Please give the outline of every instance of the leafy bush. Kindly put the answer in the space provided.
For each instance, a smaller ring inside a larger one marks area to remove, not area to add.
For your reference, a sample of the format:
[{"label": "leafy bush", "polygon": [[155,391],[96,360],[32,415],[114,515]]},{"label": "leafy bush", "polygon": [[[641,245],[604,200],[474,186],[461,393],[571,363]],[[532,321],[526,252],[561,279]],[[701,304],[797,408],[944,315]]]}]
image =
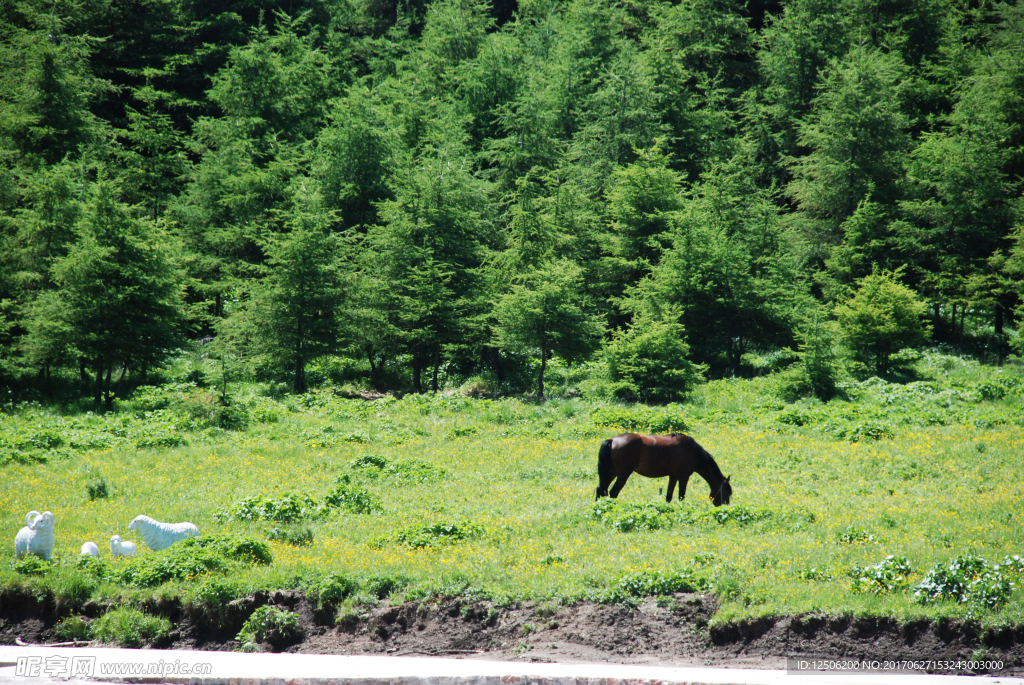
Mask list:
[{"label": "leafy bush", "polygon": [[370,576],[363,584],[364,590],[368,593],[380,599],[384,599],[397,591],[407,587],[410,583],[410,578],[400,574],[395,576],[385,575]]},{"label": "leafy bush", "polygon": [[355,513],[371,513],[384,510],[379,501],[364,489],[352,484],[348,476],[344,475],[337,479],[335,487],[326,497],[324,501],[326,507],[343,509]]},{"label": "leafy bush", "polygon": [[237,598],[241,593],[240,588],[224,578],[216,576],[210,576],[201,582],[194,592],[196,600],[210,607],[220,609],[229,602]]},{"label": "leafy bush", "polygon": [[917,298],[917,293],[896,281],[900,273],[876,272],[859,281],[858,289],[848,300],[836,308],[835,312],[847,347],[854,359],[872,369],[876,375],[886,374],[894,367],[893,356],[905,348],[917,346],[925,341],[928,331],[921,322],[927,306]]},{"label": "leafy bush", "polygon": [[295,528],[284,528],[274,527],[267,531],[267,536],[269,540],[281,542],[294,546],[306,546],[312,544],[314,537],[313,531],[309,527]]},{"label": "leafy bush", "polygon": [[870,592],[880,595],[901,589],[907,585],[909,577],[914,571],[906,558],[890,555],[876,564],[863,567],[854,566],[849,573],[851,580],[851,589],[855,592]]},{"label": "leafy bush", "polygon": [[739,505],[722,508],[716,508],[702,515],[721,524],[724,524],[731,521],[741,526],[771,518],[773,513],[769,510],[763,509],[749,509]]},{"label": "leafy bush", "polygon": [[616,531],[625,533],[640,530],[656,530],[673,526],[678,522],[678,514],[677,509],[666,503],[658,503],[652,502],[642,503],[622,502],[608,498],[603,498],[592,505],[589,516],[594,519],[606,524]]},{"label": "leafy bush", "polygon": [[353,467],[359,470],[362,474],[372,478],[392,478],[409,482],[433,482],[444,478],[446,474],[445,469],[425,461],[413,458],[397,460],[393,462],[389,462],[383,457],[375,455],[365,455],[353,461]]},{"label": "leafy bush", "polygon": [[54,570],[55,566],[54,561],[46,561],[32,554],[28,554],[20,560],[15,561],[12,567],[15,572],[21,575],[30,576],[44,576]]},{"label": "leafy bush", "polygon": [[708,589],[709,584],[707,579],[696,574],[693,569],[683,568],[678,570],[662,572],[656,571],[640,571],[621,577],[617,583],[617,588],[629,595],[636,597],[643,597],[665,595],[682,592],[702,592]]},{"label": "leafy bush", "polygon": [[358,591],[359,587],[357,582],[341,574],[333,573],[306,585],[307,595],[316,602],[318,606],[335,606]]},{"label": "leafy bush", "polygon": [[416,549],[433,547],[438,545],[456,543],[482,536],[484,532],[483,526],[465,521],[461,523],[440,523],[412,526],[396,532],[378,541],[378,545],[385,542],[392,542]]},{"label": "leafy bush", "polygon": [[84,571],[97,580],[104,580],[110,577],[111,572],[109,564],[103,559],[93,557],[89,555],[80,555],[75,562],[75,567],[80,570]]},{"label": "leafy bush", "polygon": [[186,427],[190,429],[199,429],[217,427],[228,430],[243,430],[248,426],[249,416],[247,408],[242,404],[225,405],[212,395],[195,387],[190,393],[180,395],[171,401],[170,409],[187,418]]},{"label": "leafy bush", "polygon": [[596,425],[620,428],[630,432],[637,432],[655,434],[674,433],[686,431],[687,426],[678,407],[674,405],[668,405],[664,408],[656,409],[640,405],[632,407],[606,407],[595,410],[592,415],[592,420]]},{"label": "leafy bush", "polygon": [[245,499],[233,505],[228,509],[217,512],[213,516],[219,521],[256,521],[263,520],[284,523],[290,523],[309,518],[318,518],[328,512],[308,495],[299,496],[291,494],[286,494],[277,499],[272,499],[258,496]]},{"label": "leafy bush", "polygon": [[176,543],[170,547],[150,555],[133,558],[123,569],[115,571],[110,575],[113,579],[126,585],[137,587],[152,587],[174,579],[189,580],[211,574],[224,574],[236,563],[267,565],[272,561],[271,553],[265,543],[246,538],[223,536],[202,536],[190,538]]},{"label": "leafy bush", "polygon": [[816,567],[812,567],[807,569],[801,569],[796,572],[796,576],[802,580],[830,582],[834,580],[834,575],[826,569]]},{"label": "leafy bush", "polygon": [[94,501],[98,499],[105,499],[109,497],[109,493],[107,484],[105,480],[101,478],[97,481],[86,484],[87,495],[88,495],[90,501]]},{"label": "leafy bush", "polygon": [[154,642],[162,638],[170,631],[171,625],[167,619],[145,614],[138,610],[126,607],[120,607],[104,615],[92,623],[90,629],[91,637],[99,642],[116,645],[120,647],[135,648],[141,647],[145,642]]},{"label": "leafy bush", "polygon": [[55,633],[58,638],[66,641],[81,640],[88,640],[90,637],[90,624],[84,620],[81,616],[74,615],[60,620],[55,627]]},{"label": "leafy bush", "polygon": [[659,318],[645,312],[638,315],[629,327],[616,332],[603,348],[609,376],[605,391],[620,400],[661,403],[682,400],[702,379],[706,367],[689,362],[689,349],[682,326],[675,317]]},{"label": "leafy bush", "polygon": [[243,651],[254,650],[259,643],[269,643],[273,645],[282,645],[292,641],[300,635],[300,631],[298,623],[298,614],[266,605],[255,610],[245,622],[236,638],[242,645]]},{"label": "leafy bush", "polygon": [[923,604],[943,600],[949,600],[960,603],[971,603],[990,608],[1001,606],[1007,602],[1013,589],[1009,579],[1002,573],[1003,569],[1017,569],[1016,563],[1012,562],[1007,565],[991,565],[983,558],[965,554],[956,558],[947,565],[940,564],[930,569],[922,581],[915,586],[914,597]]}]

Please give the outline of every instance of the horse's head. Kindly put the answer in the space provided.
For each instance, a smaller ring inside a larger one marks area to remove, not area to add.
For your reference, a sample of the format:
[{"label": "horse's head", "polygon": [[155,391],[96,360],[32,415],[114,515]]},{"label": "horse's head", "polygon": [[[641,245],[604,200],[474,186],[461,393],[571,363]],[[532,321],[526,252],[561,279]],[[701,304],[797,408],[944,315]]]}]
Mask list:
[{"label": "horse's head", "polygon": [[717,507],[725,504],[729,504],[732,492],[732,489],[730,483],[730,477],[726,477],[721,483],[719,487],[713,491],[709,498],[712,499],[713,504]]}]

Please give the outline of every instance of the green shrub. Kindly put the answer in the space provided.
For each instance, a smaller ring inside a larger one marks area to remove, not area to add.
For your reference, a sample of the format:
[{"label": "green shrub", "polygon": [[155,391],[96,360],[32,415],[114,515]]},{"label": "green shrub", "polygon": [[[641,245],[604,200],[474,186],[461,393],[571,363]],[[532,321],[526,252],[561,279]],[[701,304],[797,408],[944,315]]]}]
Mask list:
[{"label": "green shrub", "polygon": [[416,549],[433,547],[438,545],[455,543],[482,536],[485,532],[482,526],[469,522],[460,523],[440,523],[412,526],[394,533],[378,541],[378,545],[387,542],[392,542]]},{"label": "green shrub", "polygon": [[300,635],[297,614],[268,606],[264,606],[255,610],[246,621],[236,638],[242,645],[242,649],[246,651],[254,649],[258,643],[269,643],[273,645],[281,645],[290,642]]},{"label": "green shrub", "polygon": [[242,594],[240,588],[223,577],[215,576],[209,576],[196,587],[194,596],[197,601],[211,607],[220,609],[229,602],[237,598]]},{"label": "green shrub", "polygon": [[709,585],[707,579],[696,574],[693,569],[683,568],[678,570],[662,572],[654,571],[642,571],[624,576],[617,581],[617,588],[629,595],[636,597],[645,597],[672,594],[682,592],[702,592],[708,589]]},{"label": "green shrub", "polygon": [[893,273],[877,271],[859,281],[857,292],[834,310],[847,348],[854,359],[869,368],[877,375],[884,375],[894,368],[893,355],[906,348],[923,344],[928,334],[921,317],[926,313],[926,304],[919,300],[916,293],[898,282],[899,272]]},{"label": "green shrub", "polygon": [[267,536],[269,540],[281,542],[294,546],[306,546],[312,544],[314,537],[313,531],[308,527],[296,528],[283,528],[275,527],[267,531]]},{"label": "green shrub", "polygon": [[720,524],[724,524],[731,521],[741,526],[768,519],[772,517],[772,511],[763,509],[750,509],[739,505],[735,506],[714,509],[703,515]]},{"label": "green shrub", "polygon": [[308,595],[316,602],[319,607],[328,606],[336,606],[344,600],[359,590],[359,583],[341,574],[331,573],[307,585],[306,590]]},{"label": "green shrub", "polygon": [[90,501],[94,501],[98,499],[107,499],[109,496],[108,487],[105,479],[102,479],[86,484],[86,490]]},{"label": "green shrub", "polygon": [[829,570],[817,567],[812,567],[807,569],[801,569],[796,571],[796,576],[802,580],[815,581],[830,582],[834,580],[834,576]]},{"label": "green shrub", "polygon": [[55,627],[55,634],[59,639],[67,641],[80,640],[88,640],[90,637],[90,624],[84,620],[81,616],[74,615],[60,620]]},{"label": "green shrub", "polygon": [[364,455],[353,462],[353,467],[359,470],[362,474],[371,478],[392,478],[409,482],[432,482],[442,479],[446,474],[445,469],[425,461],[413,458],[397,460],[393,462],[389,462],[383,457],[376,455]]},{"label": "green shrub", "polygon": [[363,582],[363,587],[366,592],[380,599],[384,599],[396,592],[406,587],[410,584],[410,579],[402,574],[392,576],[387,575],[377,576],[371,576]]},{"label": "green shrub", "polygon": [[308,518],[318,518],[327,513],[326,509],[308,495],[299,496],[291,494],[286,494],[277,499],[272,499],[258,496],[245,499],[233,505],[228,509],[217,512],[213,516],[219,521],[240,521],[244,522],[265,520],[283,523],[291,523]]},{"label": "green shrub", "polygon": [[647,312],[641,312],[629,327],[615,332],[604,348],[604,356],[608,369],[608,380],[604,391],[620,400],[658,403],[680,401],[702,380],[706,367],[689,362],[689,348],[685,341],[685,334],[677,316],[657,317]]},{"label": "green shrub", "polygon": [[138,610],[126,607],[120,607],[102,616],[91,624],[90,633],[93,639],[103,643],[116,645],[120,647],[135,648],[157,641],[169,633],[171,626],[170,622],[164,618],[145,614]]},{"label": "green shrub", "polygon": [[652,502],[642,503],[622,502],[608,498],[603,498],[593,504],[589,513],[589,517],[602,522],[619,532],[626,533],[639,530],[656,530],[673,526],[678,522],[678,511],[669,504]]},{"label": "green shrub", "polygon": [[101,558],[96,558],[89,555],[80,555],[75,562],[76,568],[84,571],[97,580],[101,581],[107,579],[111,574],[110,566],[106,561]]},{"label": "green shrub", "polygon": [[379,471],[385,468],[388,462],[383,456],[370,454],[366,455],[363,455],[352,462],[352,467],[358,469],[375,469]]},{"label": "green shrub", "polygon": [[851,580],[851,589],[855,592],[871,592],[878,595],[886,594],[906,587],[909,582],[909,576],[913,573],[913,569],[906,558],[889,555],[879,563],[863,567],[854,566],[849,573]]},{"label": "green shrub", "polygon": [[15,561],[12,567],[15,572],[21,575],[30,576],[44,576],[55,570],[55,565],[53,561],[46,561],[32,554],[28,554],[20,560]]},{"label": "green shrub", "polygon": [[338,478],[335,486],[323,501],[327,507],[343,509],[353,513],[372,513],[384,510],[376,498],[364,489],[352,484],[348,476],[344,475]]},{"label": "green shrub", "polygon": [[985,559],[970,555],[963,555],[956,558],[947,565],[940,564],[930,569],[922,581],[915,586],[914,597],[922,603],[928,603],[945,600],[961,603],[970,603],[990,608],[994,608],[1005,604],[1009,599],[1012,589],[1010,581],[1002,572],[1004,568],[1015,569],[1015,565],[990,565]]},{"label": "green shrub", "polygon": [[176,543],[170,547],[150,555],[134,558],[122,569],[112,573],[112,578],[123,584],[136,587],[152,587],[171,580],[189,580],[212,574],[226,574],[234,564],[246,564],[269,565],[273,559],[266,543],[249,539],[225,535],[193,537]]},{"label": "green shrub", "polygon": [[249,416],[247,408],[242,404],[225,405],[212,395],[206,391],[194,388],[190,393],[180,395],[171,401],[171,409],[176,412],[188,418],[188,429],[199,429],[217,427],[228,430],[243,430],[248,426]]},{"label": "green shrub", "polygon": [[592,420],[596,425],[620,428],[626,431],[655,434],[676,433],[685,431],[687,427],[679,409],[674,405],[669,405],[664,408],[655,409],[640,405],[632,407],[606,407],[595,410],[592,414]]}]

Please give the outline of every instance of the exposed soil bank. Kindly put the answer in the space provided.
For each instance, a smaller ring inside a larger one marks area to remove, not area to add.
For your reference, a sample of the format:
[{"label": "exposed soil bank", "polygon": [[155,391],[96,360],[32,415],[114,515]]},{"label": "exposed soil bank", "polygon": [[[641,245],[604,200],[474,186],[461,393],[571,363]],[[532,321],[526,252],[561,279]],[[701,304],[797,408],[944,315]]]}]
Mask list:
[{"label": "exposed soil bank", "polygon": [[[259,606],[270,605],[299,613],[301,635],[289,644],[263,645],[265,650],[312,653],[464,656],[468,658],[513,659],[566,662],[601,661],[648,664],[783,667],[787,656],[842,657],[875,660],[968,660],[985,650],[987,659],[1004,661],[1003,675],[1024,675],[1024,626],[984,632],[969,623],[929,621],[902,623],[886,618],[827,617],[814,615],[758,619],[708,627],[716,606],[713,597],[681,594],[667,607],[646,599],[638,608],[584,603],[566,607],[527,603],[508,608],[454,598],[379,607],[336,623],[333,610],[319,610],[299,591],[260,592],[215,609],[182,605],[176,600],[160,601],[146,609],[169,618],[175,627],[169,636],[152,647],[221,650],[238,648],[234,639],[247,617]],[[93,601],[73,608],[48,596],[40,599],[20,589],[0,589],[0,644],[55,642],[55,623],[73,611],[95,619],[107,609]]]}]

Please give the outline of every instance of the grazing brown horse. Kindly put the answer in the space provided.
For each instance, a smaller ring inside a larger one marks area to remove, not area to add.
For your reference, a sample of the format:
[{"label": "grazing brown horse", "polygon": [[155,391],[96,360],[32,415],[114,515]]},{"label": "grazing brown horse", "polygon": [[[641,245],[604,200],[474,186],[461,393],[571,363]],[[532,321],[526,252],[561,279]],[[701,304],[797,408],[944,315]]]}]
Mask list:
[{"label": "grazing brown horse", "polygon": [[683,434],[660,435],[655,436],[626,433],[604,441],[599,450],[598,462],[599,484],[595,498],[609,495],[608,486],[616,479],[609,496],[615,499],[633,472],[649,478],[670,477],[666,501],[671,503],[677,480],[679,483],[679,499],[684,499],[688,480],[695,471],[707,481],[711,489],[709,497],[716,507],[729,503],[732,492],[729,477],[725,477],[711,455],[692,438]]}]

